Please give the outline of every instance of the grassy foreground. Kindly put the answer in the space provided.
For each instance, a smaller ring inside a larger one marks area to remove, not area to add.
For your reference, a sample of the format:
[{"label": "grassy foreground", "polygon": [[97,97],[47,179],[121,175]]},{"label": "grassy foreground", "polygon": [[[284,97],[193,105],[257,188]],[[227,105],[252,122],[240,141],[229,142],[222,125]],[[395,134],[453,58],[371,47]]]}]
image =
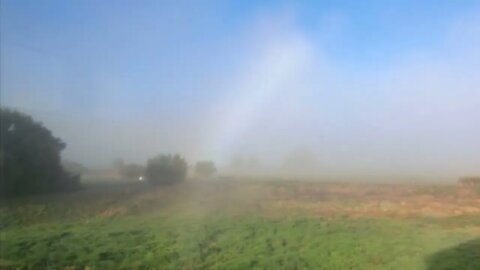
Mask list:
[{"label": "grassy foreground", "polygon": [[[190,184],[158,190],[154,190],[136,183],[120,185],[116,187],[100,186],[75,194],[8,202],[1,207],[0,269],[429,269],[480,269],[480,217],[476,215],[464,215],[452,217],[432,217],[424,216],[405,218],[371,215],[356,216],[339,213],[320,214],[302,209],[292,209],[273,207],[280,201],[294,201],[298,205],[306,202],[301,193],[288,198],[273,191],[279,188],[283,192],[298,184],[260,183],[245,182],[235,183],[214,182],[201,184]],[[343,200],[338,198],[329,198],[326,202]]]}]

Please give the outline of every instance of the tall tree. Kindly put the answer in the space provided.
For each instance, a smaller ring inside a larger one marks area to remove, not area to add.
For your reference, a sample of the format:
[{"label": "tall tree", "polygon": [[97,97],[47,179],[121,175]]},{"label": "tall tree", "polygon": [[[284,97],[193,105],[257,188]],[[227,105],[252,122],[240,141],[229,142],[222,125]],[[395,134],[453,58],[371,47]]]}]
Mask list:
[{"label": "tall tree", "polygon": [[5,195],[16,195],[42,193],[73,190],[78,187],[78,176],[74,177],[65,172],[61,164],[60,152],[67,146],[58,138],[53,136],[50,130],[49,130],[40,123],[35,121],[28,115],[8,109],[0,108],[0,171],[1,175],[0,180],[0,194]]}]

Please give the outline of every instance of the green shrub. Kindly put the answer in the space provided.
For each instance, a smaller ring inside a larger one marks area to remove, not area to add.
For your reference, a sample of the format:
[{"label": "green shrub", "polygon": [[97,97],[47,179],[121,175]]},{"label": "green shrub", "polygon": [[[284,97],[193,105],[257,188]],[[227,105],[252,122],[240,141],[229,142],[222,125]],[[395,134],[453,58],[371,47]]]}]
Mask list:
[{"label": "green shrub", "polygon": [[131,163],[133,164],[129,164],[123,165],[121,169],[120,168],[120,172],[122,176],[128,179],[137,179],[145,174],[145,170],[144,166]]},{"label": "green shrub", "polygon": [[154,158],[148,160],[146,170],[146,176],[148,181],[154,184],[162,185],[178,183],[185,179],[187,172],[187,164],[184,158],[177,154],[176,155],[172,155],[160,155]]},{"label": "green shrub", "polygon": [[198,175],[203,176],[207,176],[205,177],[211,176],[216,173],[217,170],[213,161],[200,161],[196,163],[195,168],[195,173]]},{"label": "green shrub", "polygon": [[472,187],[476,186],[480,186],[480,176],[470,176],[466,177],[461,177],[458,181],[459,184],[463,186],[468,186]]},{"label": "green shrub", "polygon": [[77,162],[69,161],[63,161],[62,164],[63,169],[67,172],[73,175],[82,174],[86,173],[88,170],[88,168],[81,164]]}]

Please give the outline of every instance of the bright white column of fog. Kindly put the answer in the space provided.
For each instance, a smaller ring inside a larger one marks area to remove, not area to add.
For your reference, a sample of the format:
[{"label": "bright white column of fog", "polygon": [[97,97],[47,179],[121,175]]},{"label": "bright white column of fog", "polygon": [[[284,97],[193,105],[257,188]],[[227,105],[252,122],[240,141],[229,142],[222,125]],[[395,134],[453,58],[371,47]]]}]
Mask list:
[{"label": "bright white column of fog", "polygon": [[256,159],[257,170],[270,173],[305,173],[331,177],[412,176],[448,179],[463,175],[480,174],[480,5],[464,4],[431,8],[406,2],[395,6],[374,3],[357,11],[357,7],[337,5],[321,6],[306,3],[258,4],[249,2],[243,5],[220,3],[207,4],[159,1],[134,3],[53,1],[41,6],[33,1],[3,1],[1,12],[1,104],[30,114],[68,144],[63,157],[94,167],[106,166],[117,158],[142,163],[159,153],[181,153],[191,162],[202,159],[212,159],[227,172],[233,158]]}]

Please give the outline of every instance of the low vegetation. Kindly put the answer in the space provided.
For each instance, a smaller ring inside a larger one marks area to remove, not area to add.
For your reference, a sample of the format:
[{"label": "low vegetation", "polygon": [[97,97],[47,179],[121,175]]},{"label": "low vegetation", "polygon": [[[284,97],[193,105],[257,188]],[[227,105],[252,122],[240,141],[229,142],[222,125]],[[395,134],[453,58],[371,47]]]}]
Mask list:
[{"label": "low vegetation", "polygon": [[182,181],[186,178],[187,172],[187,164],[184,158],[177,154],[175,155],[160,155],[154,158],[148,160],[146,170],[146,176],[148,181],[153,184],[160,185],[165,185],[174,184]]},{"label": "low vegetation", "polygon": [[[93,183],[80,192],[55,196],[15,199],[0,207],[1,235],[0,269],[245,269],[424,269],[429,270],[458,269],[477,270],[478,240],[480,236],[480,205],[475,204],[480,198],[472,193],[455,195],[455,200],[449,199],[455,191],[432,196],[411,185],[391,186],[387,185],[331,184],[233,179],[229,181],[190,181],[151,190],[148,183],[139,182]],[[449,210],[453,204],[464,212],[456,213]],[[392,214],[402,209],[411,209],[402,215]],[[417,202],[423,207],[401,203],[406,201]]]},{"label": "low vegetation", "polygon": [[470,176],[468,177],[461,177],[458,182],[460,183],[458,184],[465,186],[469,186],[473,187],[475,186],[480,187],[480,176]]},{"label": "low vegetation", "polygon": [[213,161],[200,161],[196,163],[195,168],[195,173],[200,176],[205,177],[209,177],[213,175],[217,172],[217,169]]},{"label": "low vegetation", "polygon": [[[2,145],[0,155],[1,180],[0,187],[3,198],[0,202],[0,269],[62,269],[66,270],[123,269],[375,269],[444,270],[451,269],[480,270],[480,193],[477,177],[460,178],[459,185],[413,185],[359,184],[286,181],[274,178],[264,179],[226,177],[212,178],[217,169],[212,161],[198,161],[194,168],[201,181],[186,180],[188,164],[181,155],[160,155],[148,160],[146,167],[132,163],[116,162],[118,169],[100,173],[105,179],[96,179],[92,170],[83,190],[73,193],[59,193],[77,189],[79,174],[88,170],[76,162],[60,162],[60,152],[66,145],[38,122],[23,114],[1,109]],[[239,161],[239,168],[256,167],[252,158],[249,162]],[[149,182],[140,181],[144,175]],[[152,189],[152,184],[162,187]],[[35,194],[57,192],[47,195]]]},{"label": "low vegetation", "polygon": [[137,179],[140,177],[144,176],[145,172],[145,167],[141,165],[132,163],[130,164],[126,164],[121,166],[120,171],[120,173],[124,178],[129,179]]}]

